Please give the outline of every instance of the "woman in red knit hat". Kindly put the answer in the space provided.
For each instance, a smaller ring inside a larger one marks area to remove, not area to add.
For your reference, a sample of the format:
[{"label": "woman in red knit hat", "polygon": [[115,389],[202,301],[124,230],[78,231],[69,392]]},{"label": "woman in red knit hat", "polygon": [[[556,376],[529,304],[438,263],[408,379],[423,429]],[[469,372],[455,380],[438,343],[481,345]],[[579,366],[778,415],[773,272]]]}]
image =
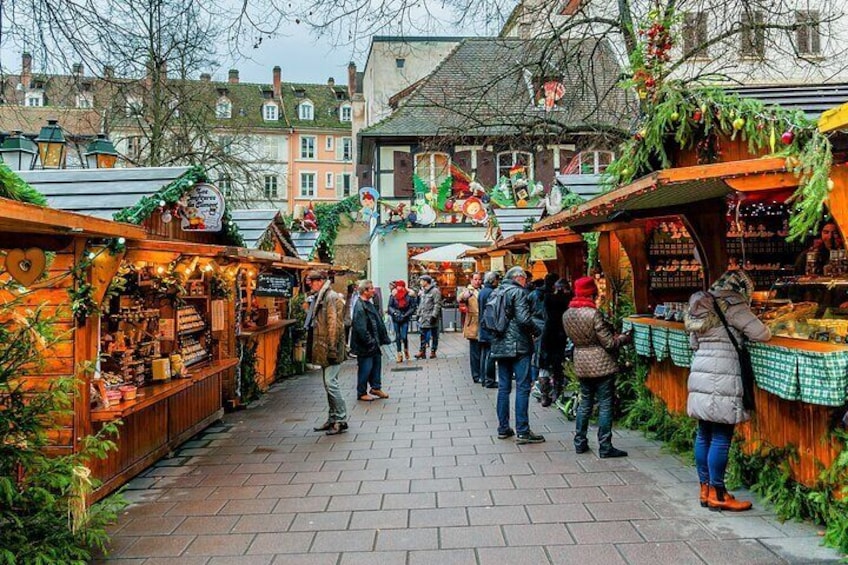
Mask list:
[{"label": "woman in red knit hat", "polygon": [[612,409],[616,374],[620,370],[616,359],[618,348],[632,341],[630,334],[617,334],[614,328],[596,308],[598,289],[593,277],[582,277],[574,282],[574,298],[570,301],[568,309],[563,316],[563,325],[566,333],[574,345],[574,370],[579,380],[581,400],[578,409],[574,442],[576,453],[584,453],[589,450],[587,436],[589,420],[596,400],[599,406],[598,430],[599,454],[600,458],[625,457],[628,453],[612,446]]},{"label": "woman in red knit hat", "polygon": [[394,282],[394,290],[392,290],[388,306],[388,312],[394,325],[394,330],[397,350],[396,359],[399,364],[405,359],[409,361],[408,328],[411,317],[415,313],[414,300],[409,292],[405,280],[399,280]]}]

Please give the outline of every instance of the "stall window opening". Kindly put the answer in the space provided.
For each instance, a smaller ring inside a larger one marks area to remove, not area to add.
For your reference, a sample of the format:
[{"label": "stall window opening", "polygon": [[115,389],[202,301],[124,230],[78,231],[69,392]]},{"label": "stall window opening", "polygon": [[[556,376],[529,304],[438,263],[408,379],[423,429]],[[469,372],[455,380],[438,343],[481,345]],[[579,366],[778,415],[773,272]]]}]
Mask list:
[{"label": "stall window opening", "polygon": [[415,174],[429,186],[440,186],[450,175],[450,166],[451,162],[448,154],[436,152],[428,152],[426,153],[421,153],[415,156]]}]

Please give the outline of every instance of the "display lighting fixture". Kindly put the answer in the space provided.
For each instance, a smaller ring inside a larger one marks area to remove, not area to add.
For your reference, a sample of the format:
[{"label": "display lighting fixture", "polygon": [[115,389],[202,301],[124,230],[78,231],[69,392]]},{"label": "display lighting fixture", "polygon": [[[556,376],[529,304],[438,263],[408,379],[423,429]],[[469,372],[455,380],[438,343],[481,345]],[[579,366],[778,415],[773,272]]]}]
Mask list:
[{"label": "display lighting fixture", "polygon": [[38,156],[42,169],[59,169],[64,167],[67,147],[67,142],[57,120],[51,118],[46,126],[42,127],[38,136],[35,141],[38,148]]},{"label": "display lighting fixture", "polygon": [[85,155],[87,167],[93,169],[114,168],[117,161],[118,154],[113,143],[109,139],[105,133],[100,133],[87,147]]}]

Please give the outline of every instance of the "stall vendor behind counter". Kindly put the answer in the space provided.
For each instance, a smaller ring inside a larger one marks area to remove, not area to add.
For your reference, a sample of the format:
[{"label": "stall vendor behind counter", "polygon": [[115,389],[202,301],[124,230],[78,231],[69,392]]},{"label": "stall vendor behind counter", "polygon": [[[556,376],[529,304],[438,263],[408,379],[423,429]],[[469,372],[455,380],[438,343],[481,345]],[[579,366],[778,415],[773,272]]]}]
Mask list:
[{"label": "stall vendor behind counter", "polygon": [[815,239],[812,245],[804,252],[799,255],[795,263],[795,273],[801,275],[825,275],[825,266],[832,262],[831,251],[838,250],[844,251],[844,241],[839,232],[836,224],[831,221],[827,221],[822,227],[819,238]]}]

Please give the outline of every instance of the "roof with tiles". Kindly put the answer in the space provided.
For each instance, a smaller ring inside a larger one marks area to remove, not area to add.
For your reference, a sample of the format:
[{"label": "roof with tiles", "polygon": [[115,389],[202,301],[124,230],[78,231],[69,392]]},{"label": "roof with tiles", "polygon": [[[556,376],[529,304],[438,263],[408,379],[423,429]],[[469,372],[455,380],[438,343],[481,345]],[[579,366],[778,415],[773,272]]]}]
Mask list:
[{"label": "roof with tiles", "polygon": [[[281,92],[286,120],[292,127],[300,129],[309,128],[330,128],[351,130],[351,121],[341,122],[341,107],[345,104],[351,104],[347,86],[328,82],[327,84],[283,83]],[[299,120],[299,105],[307,101],[314,105],[313,120]]]},{"label": "roof with tiles", "polygon": [[[588,40],[567,42],[553,47],[550,41],[494,38],[470,38],[462,41],[419,86],[392,115],[360,133],[366,137],[471,135],[509,135],[543,126],[563,130],[626,128],[635,113],[628,93],[617,86],[621,70],[609,45],[605,41]],[[555,109],[547,111],[535,104],[541,83],[556,79],[565,86],[565,93]]]}]

